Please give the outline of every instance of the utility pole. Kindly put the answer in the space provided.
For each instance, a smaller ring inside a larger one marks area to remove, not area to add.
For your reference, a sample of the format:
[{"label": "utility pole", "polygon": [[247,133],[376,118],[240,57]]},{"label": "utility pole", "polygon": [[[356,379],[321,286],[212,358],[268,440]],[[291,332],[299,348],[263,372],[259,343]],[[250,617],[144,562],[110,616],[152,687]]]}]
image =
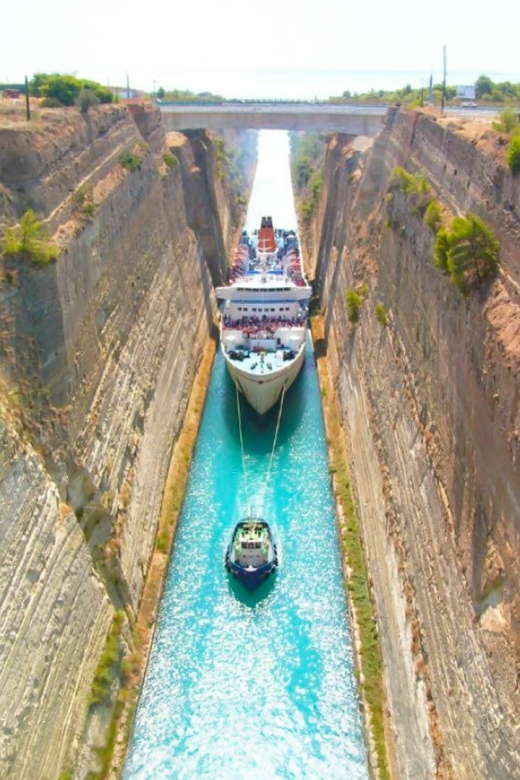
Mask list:
[{"label": "utility pole", "polygon": [[444,112],[445,99],[446,89],[446,47],[444,44],[443,49],[443,78],[442,93],[441,110],[441,114],[445,113]]},{"label": "utility pole", "polygon": [[26,113],[26,118],[29,122],[31,118],[30,109],[29,92],[28,79],[26,75],[25,78],[25,91]]}]

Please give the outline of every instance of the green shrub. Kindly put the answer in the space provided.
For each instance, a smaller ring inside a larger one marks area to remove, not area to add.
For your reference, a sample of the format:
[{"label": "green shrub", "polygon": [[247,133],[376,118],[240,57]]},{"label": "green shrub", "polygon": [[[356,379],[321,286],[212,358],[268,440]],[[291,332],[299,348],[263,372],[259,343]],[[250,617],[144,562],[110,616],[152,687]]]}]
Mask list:
[{"label": "green shrub", "polygon": [[172,154],[168,152],[163,155],[164,164],[165,163],[166,164],[169,169],[175,165],[178,165],[178,159]]},{"label": "green shrub", "polygon": [[409,200],[411,207],[412,214],[423,217],[429,205],[433,199],[433,191],[431,186],[423,174],[412,174],[398,166],[393,169],[390,180],[386,198],[387,206],[387,214],[391,211],[393,205],[395,192],[399,191],[405,194]]},{"label": "green shrub", "polygon": [[312,168],[310,160],[303,158],[296,161],[294,165],[296,175],[296,179],[297,185],[299,189],[303,189],[309,180],[311,176],[312,172]]},{"label": "green shrub", "polygon": [[447,229],[440,229],[437,233],[434,250],[434,262],[435,266],[444,272],[448,272],[448,255],[450,246],[449,241],[449,234]]},{"label": "green shrub", "polygon": [[389,186],[390,191],[398,189],[408,194],[419,195],[430,194],[433,190],[424,175],[410,173],[401,167],[398,166],[393,169]]},{"label": "green shrub", "polygon": [[86,216],[90,217],[95,213],[96,209],[96,204],[91,200],[87,201],[82,205],[81,210],[82,214]]},{"label": "green shrub", "polygon": [[315,203],[318,203],[321,194],[323,182],[323,176],[321,170],[317,170],[312,174],[311,178],[310,183],[312,198]]},{"label": "green shrub", "polygon": [[84,184],[77,188],[77,189],[72,196],[72,204],[75,211],[78,211],[82,214],[89,217],[93,215],[98,205],[94,202],[93,195],[93,185],[89,182],[88,184]]},{"label": "green shrub", "polygon": [[50,241],[42,222],[38,220],[33,210],[29,209],[22,217],[18,225],[6,229],[3,239],[2,250],[4,255],[11,256],[27,255],[34,262],[40,264],[47,264],[56,259],[60,253],[59,248]]},{"label": "green shrub", "polygon": [[158,535],[156,539],[156,548],[159,552],[166,553],[169,547],[168,533],[163,533]]},{"label": "green shrub", "polygon": [[101,103],[111,103],[113,99],[113,94],[109,88],[105,87],[98,83],[84,79],[78,79],[73,76],[65,74],[53,74],[37,73],[31,80],[29,84],[30,94],[36,97],[40,97],[46,99],[54,99],[58,100],[60,105],[71,106],[76,102],[82,90],[88,90],[93,93]]},{"label": "green shrub", "polygon": [[132,152],[126,150],[121,153],[119,157],[119,162],[127,171],[134,172],[139,169],[141,164],[141,160],[139,156]]},{"label": "green shrub", "polygon": [[323,178],[321,170],[317,170],[312,174],[308,183],[307,191],[310,191],[309,197],[301,201],[300,206],[300,212],[301,218],[304,223],[309,224],[316,211],[322,191]]},{"label": "green shrub", "polygon": [[499,244],[492,229],[482,220],[471,212],[464,217],[455,217],[452,221],[448,230],[439,230],[436,237],[434,260],[436,266],[449,274],[451,281],[463,294],[467,294],[472,286],[480,286],[486,279],[494,277],[498,273],[499,265]]},{"label": "green shrub", "polygon": [[440,204],[436,199],[431,200],[426,209],[423,218],[426,225],[431,228],[434,232],[438,231],[442,223],[442,209]]},{"label": "green shrub", "polygon": [[218,136],[215,136],[214,141],[214,145],[216,153],[216,157],[217,173],[221,181],[224,182],[226,179],[226,152],[225,152],[223,139]]},{"label": "green shrub", "polygon": [[300,212],[303,223],[308,225],[312,218],[314,213],[315,207],[314,201],[309,199],[301,202],[300,207]]},{"label": "green shrub", "polygon": [[520,129],[518,117],[516,111],[511,108],[504,108],[499,113],[499,118],[498,122],[493,122],[493,126],[497,131],[505,133],[510,133]]},{"label": "green shrub", "polygon": [[382,303],[378,303],[375,307],[375,314],[377,318],[383,327],[386,327],[388,324],[388,315],[386,310]]},{"label": "green shrub", "polygon": [[82,184],[77,188],[73,194],[71,199],[74,206],[81,207],[85,201],[92,199],[93,193],[93,184]]},{"label": "green shrub", "polygon": [[320,200],[323,184],[322,166],[326,148],[325,137],[318,134],[290,133],[291,161],[291,173],[293,184],[299,203],[299,214],[301,222],[308,226],[315,214]]},{"label": "green shrub", "polygon": [[98,105],[100,101],[94,90],[87,88],[82,88],[79,93],[75,101],[79,107],[82,114],[85,115],[87,114],[90,107]]},{"label": "green shrub", "polygon": [[105,647],[98,664],[93,681],[90,700],[92,704],[103,704],[108,702],[112,685],[118,669],[121,657],[121,650],[119,637],[124,617],[124,612],[117,611],[114,616],[113,621],[107,636]]},{"label": "green shrub", "polygon": [[354,289],[351,288],[347,290],[346,295],[347,315],[349,320],[353,323],[359,322],[359,317],[360,309],[362,302],[362,298],[360,294]]},{"label": "green shrub", "polygon": [[511,140],[508,149],[506,158],[507,164],[513,174],[520,172],[520,135],[515,135]]},{"label": "green shrub", "polygon": [[63,106],[63,104],[57,98],[53,97],[45,97],[41,102],[41,106],[47,108],[58,108]]},{"label": "green shrub", "polygon": [[291,134],[290,138],[291,148],[291,165],[293,178],[297,192],[301,192],[309,182],[312,176],[313,172],[317,170],[324,153],[324,146],[321,137],[317,134],[309,133],[311,134]]}]

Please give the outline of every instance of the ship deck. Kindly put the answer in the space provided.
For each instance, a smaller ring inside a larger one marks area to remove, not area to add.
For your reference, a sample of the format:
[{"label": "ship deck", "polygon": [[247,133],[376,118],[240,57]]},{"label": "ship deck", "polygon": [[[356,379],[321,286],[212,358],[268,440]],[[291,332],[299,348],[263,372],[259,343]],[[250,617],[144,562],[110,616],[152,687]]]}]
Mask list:
[{"label": "ship deck", "polygon": [[243,358],[233,358],[228,352],[226,355],[238,369],[255,376],[269,375],[289,367],[296,357],[297,351],[291,360],[286,360],[277,365],[274,352],[267,352],[262,354],[254,352],[249,353],[243,353]]}]

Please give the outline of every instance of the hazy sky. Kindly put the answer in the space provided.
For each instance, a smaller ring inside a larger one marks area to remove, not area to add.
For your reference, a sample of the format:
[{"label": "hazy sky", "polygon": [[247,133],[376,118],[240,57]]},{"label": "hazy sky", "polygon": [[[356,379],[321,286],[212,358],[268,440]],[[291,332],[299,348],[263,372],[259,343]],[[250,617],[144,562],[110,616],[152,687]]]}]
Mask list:
[{"label": "hazy sky", "polygon": [[133,87],[148,90],[158,87],[213,91],[228,97],[328,97],[341,91],[402,86],[408,82],[420,87],[432,70],[436,81],[442,81],[444,44],[447,52],[448,84],[471,83],[483,72],[496,80],[520,81],[520,3],[515,0],[497,0],[493,2],[452,0],[403,0],[393,3],[382,0],[349,2],[345,0],[263,0],[259,2],[191,0],[151,0],[137,4],[115,0],[90,0],[74,6],[69,0],[25,0],[24,4],[4,0],[1,11],[0,81],[18,82],[36,72],[66,72],[112,85],[125,85],[127,74]]}]

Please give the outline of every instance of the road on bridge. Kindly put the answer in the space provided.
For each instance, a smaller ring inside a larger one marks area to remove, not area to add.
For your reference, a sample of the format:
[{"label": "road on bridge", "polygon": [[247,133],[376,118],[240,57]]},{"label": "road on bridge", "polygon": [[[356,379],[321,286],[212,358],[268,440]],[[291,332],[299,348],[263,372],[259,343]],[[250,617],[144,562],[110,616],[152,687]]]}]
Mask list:
[{"label": "road on bridge", "polygon": [[231,103],[166,103],[157,101],[163,116],[163,121],[167,130],[177,130],[203,128],[212,128],[216,129],[233,128],[302,130],[322,132],[342,132],[348,134],[374,136],[380,130],[389,108],[386,104],[366,105],[311,103],[259,103],[253,102]]}]

